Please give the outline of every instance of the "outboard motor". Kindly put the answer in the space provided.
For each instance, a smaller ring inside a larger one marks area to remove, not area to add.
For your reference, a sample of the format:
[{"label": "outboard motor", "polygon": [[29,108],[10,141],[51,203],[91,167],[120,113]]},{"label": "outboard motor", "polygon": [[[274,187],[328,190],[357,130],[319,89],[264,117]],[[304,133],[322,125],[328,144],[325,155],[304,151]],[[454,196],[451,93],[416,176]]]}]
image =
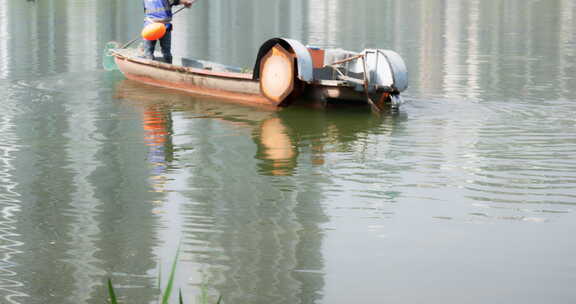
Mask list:
[{"label": "outboard motor", "polygon": [[380,49],[367,49],[362,52],[364,55],[368,80],[369,91],[378,91],[381,89],[391,90],[393,96],[405,90],[408,86],[408,75],[406,66],[400,55],[393,51]]},{"label": "outboard motor", "polygon": [[347,67],[350,72],[361,75],[366,71],[368,83],[368,90],[370,94],[378,91],[387,91],[394,95],[398,94],[406,89],[408,85],[408,75],[405,63],[401,57],[395,51],[380,49],[366,49],[360,53],[364,56],[364,60],[358,60],[351,62]]}]

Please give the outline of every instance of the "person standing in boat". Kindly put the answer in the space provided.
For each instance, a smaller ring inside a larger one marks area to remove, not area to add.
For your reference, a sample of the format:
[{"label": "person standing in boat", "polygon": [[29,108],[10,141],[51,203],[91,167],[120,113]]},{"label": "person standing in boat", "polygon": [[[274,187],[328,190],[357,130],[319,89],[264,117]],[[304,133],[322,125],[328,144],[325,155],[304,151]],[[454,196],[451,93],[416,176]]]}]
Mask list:
[{"label": "person standing in boat", "polygon": [[[164,62],[168,63],[172,63],[171,45],[172,19],[172,7],[178,5],[182,5],[189,7],[197,0],[143,0],[145,16],[144,26],[153,23],[162,23],[166,25],[166,34],[161,38],[159,40]],[[154,51],[157,40],[144,40],[144,58],[150,59],[154,60]]]}]

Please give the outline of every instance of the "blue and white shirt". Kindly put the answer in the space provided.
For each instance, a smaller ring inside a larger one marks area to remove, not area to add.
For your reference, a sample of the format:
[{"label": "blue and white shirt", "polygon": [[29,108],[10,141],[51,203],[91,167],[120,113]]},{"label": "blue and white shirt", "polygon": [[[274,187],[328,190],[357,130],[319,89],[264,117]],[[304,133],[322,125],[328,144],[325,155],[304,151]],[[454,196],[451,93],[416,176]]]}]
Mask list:
[{"label": "blue and white shirt", "polygon": [[172,19],[172,6],[180,4],[180,0],[143,0],[145,16],[146,23],[160,22],[161,23],[170,23]]}]

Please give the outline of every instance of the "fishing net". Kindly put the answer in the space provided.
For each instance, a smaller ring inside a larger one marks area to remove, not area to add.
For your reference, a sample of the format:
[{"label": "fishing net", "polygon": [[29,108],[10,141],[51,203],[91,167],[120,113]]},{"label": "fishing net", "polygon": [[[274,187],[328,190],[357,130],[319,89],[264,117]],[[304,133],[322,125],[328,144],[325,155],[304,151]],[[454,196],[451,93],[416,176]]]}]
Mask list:
[{"label": "fishing net", "polygon": [[120,48],[120,44],[119,43],[114,41],[109,41],[111,42],[106,43],[103,54],[102,59],[102,64],[104,69],[108,71],[118,70],[118,68],[114,60],[114,56],[112,54],[112,50]]}]

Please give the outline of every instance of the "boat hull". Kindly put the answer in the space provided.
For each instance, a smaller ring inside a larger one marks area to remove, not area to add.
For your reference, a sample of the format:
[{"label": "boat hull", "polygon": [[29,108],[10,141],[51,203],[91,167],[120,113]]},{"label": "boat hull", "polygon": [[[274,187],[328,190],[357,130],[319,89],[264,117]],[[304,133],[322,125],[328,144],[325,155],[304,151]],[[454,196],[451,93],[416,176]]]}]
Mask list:
[{"label": "boat hull", "polygon": [[[129,79],[155,86],[174,89],[200,95],[224,99],[232,102],[264,107],[283,107],[293,103],[306,104],[323,107],[335,103],[367,105],[367,93],[341,80],[316,80],[308,83],[295,78],[294,89],[290,89],[291,93],[274,100],[266,97],[262,92],[261,81],[253,78],[253,74],[214,70],[169,64],[158,61],[144,59],[133,55],[127,50],[116,50],[113,54],[116,64],[121,72]],[[388,91],[369,93],[371,99],[379,102],[377,107],[384,107],[387,101],[383,97],[389,96]]]},{"label": "boat hull", "polygon": [[177,66],[155,61],[137,58],[126,57],[117,55],[114,60],[121,72],[129,79],[151,85],[175,89],[201,95],[228,99],[243,103],[270,106],[270,105],[277,106],[277,104],[263,96],[260,92],[259,82],[252,79],[252,74],[225,72],[217,72],[206,70]]}]

